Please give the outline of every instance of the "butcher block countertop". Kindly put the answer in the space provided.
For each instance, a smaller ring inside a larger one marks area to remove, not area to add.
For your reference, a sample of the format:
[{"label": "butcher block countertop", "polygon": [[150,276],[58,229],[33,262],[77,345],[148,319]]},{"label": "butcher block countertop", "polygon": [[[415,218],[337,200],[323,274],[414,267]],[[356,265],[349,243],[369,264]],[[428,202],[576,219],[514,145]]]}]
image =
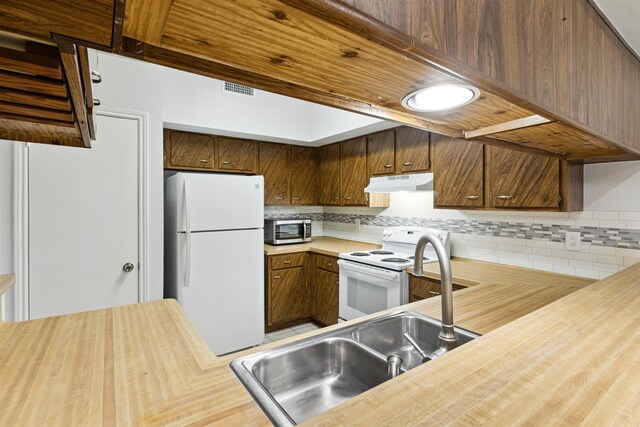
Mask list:
[{"label": "butcher block countertop", "polygon": [[301,252],[313,252],[336,257],[343,252],[352,252],[366,250],[371,250],[380,249],[380,245],[342,239],[327,237],[314,237],[312,241],[307,243],[274,246],[264,243],[264,249],[265,255],[278,255]]},{"label": "butcher block countertop", "polygon": [[[637,425],[640,421],[640,309],[640,263],[586,288],[548,284],[480,284],[454,293],[455,320],[457,325],[487,335],[375,388],[330,411],[307,421],[307,425],[409,425],[413,424],[502,425],[540,424]],[[354,321],[311,332],[234,355],[216,358],[212,355],[175,301],[167,300],[18,323],[0,323],[0,425],[96,425],[101,423],[127,425],[270,425],[268,420],[227,366],[236,357],[348,325]],[[440,299],[436,297],[391,310],[406,309],[440,317]]]},{"label": "butcher block countertop", "polygon": [[[503,283],[510,284],[517,283],[522,285],[543,284],[584,287],[595,282],[595,279],[584,278],[568,275],[506,265],[461,258],[451,258],[451,266],[454,283],[464,286],[473,286],[485,283],[491,283],[498,284]],[[432,262],[423,264],[424,276],[439,280],[440,276],[439,262]],[[413,268],[408,268],[409,273],[413,273]]]}]

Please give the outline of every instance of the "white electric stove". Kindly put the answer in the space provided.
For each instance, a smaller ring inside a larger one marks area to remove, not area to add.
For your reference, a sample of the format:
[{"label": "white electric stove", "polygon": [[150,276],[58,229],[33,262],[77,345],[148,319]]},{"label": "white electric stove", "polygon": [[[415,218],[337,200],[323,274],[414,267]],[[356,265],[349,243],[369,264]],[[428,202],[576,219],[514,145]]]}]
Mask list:
[{"label": "white electric stove", "polygon": [[[383,231],[383,244],[381,249],[375,250],[349,252],[339,254],[339,266],[340,270],[339,287],[339,315],[341,319],[350,320],[365,315],[404,304],[409,303],[408,277],[407,268],[413,266],[415,249],[419,239],[425,232],[436,234],[444,244],[448,252],[450,247],[450,237],[447,231],[427,228],[399,226],[388,228]],[[429,243],[425,250],[423,262],[437,262],[434,248]]]}]

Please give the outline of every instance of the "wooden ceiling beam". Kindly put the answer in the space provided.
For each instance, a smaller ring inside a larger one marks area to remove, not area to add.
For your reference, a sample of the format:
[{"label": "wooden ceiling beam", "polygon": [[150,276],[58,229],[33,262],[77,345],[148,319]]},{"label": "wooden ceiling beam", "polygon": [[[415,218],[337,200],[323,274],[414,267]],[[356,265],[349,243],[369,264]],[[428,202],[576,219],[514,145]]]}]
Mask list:
[{"label": "wooden ceiling beam", "polygon": [[551,120],[545,118],[539,115],[530,116],[505,122],[500,124],[484,127],[469,131],[464,131],[464,135],[465,139],[469,139],[481,136],[518,129],[520,129],[550,122]]}]

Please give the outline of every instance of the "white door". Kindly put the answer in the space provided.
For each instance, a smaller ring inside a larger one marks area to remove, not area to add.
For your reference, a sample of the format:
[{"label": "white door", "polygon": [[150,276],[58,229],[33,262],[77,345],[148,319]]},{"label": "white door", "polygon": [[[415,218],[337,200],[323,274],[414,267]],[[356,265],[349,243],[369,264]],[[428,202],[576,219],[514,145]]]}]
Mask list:
[{"label": "white door", "polygon": [[[138,302],[138,170],[139,120],[97,115],[97,140],[92,142],[92,149],[83,149],[29,144],[29,287],[30,319],[134,303]],[[125,272],[125,264],[131,264],[133,271]]]}]

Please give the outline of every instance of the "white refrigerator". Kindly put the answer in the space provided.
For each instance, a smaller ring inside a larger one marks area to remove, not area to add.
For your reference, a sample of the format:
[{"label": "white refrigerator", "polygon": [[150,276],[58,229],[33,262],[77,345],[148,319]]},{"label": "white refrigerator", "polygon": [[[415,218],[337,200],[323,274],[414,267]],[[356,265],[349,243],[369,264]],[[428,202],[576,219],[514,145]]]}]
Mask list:
[{"label": "white refrigerator", "polygon": [[165,195],[165,299],[175,297],[216,356],[262,343],[264,336],[264,265],[263,234],[264,220],[263,177],[215,174],[179,173],[166,180]]}]

